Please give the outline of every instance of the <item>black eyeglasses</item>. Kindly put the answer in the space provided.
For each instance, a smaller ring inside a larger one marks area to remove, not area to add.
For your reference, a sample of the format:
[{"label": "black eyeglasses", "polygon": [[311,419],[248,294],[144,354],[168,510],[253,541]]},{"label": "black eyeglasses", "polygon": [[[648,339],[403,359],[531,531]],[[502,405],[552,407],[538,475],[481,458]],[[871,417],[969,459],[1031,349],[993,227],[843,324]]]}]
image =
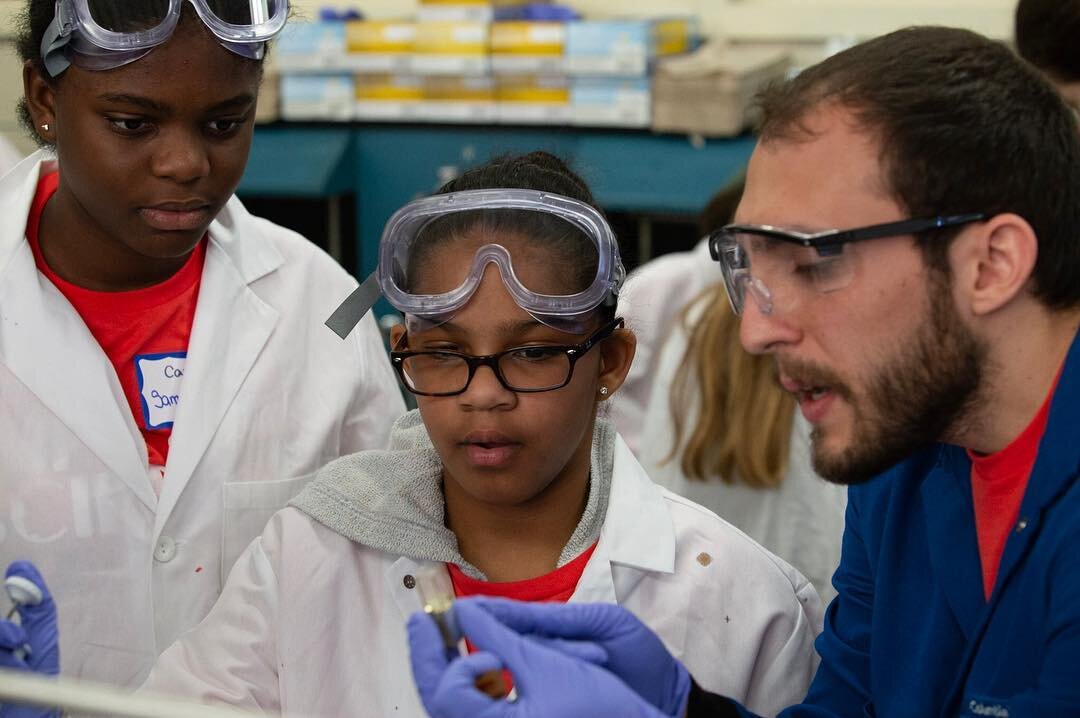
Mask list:
[{"label": "black eyeglasses", "polygon": [[768,225],[744,224],[729,224],[709,236],[710,251],[714,261],[720,261],[723,254],[721,246],[724,240],[743,235],[755,235],[796,244],[817,250],[820,256],[831,256],[839,253],[844,244],[874,239],[924,233],[932,230],[958,226],[984,220],[987,216],[979,212],[957,215],[903,220],[844,230],[828,230],[812,233],[783,229]]},{"label": "black eyeglasses", "polygon": [[[454,396],[466,391],[479,367],[486,366],[490,367],[501,385],[511,391],[521,393],[535,393],[555,390],[565,386],[571,381],[575,364],[589,350],[612,335],[616,329],[624,326],[624,319],[616,318],[599,329],[578,345],[534,345],[511,348],[495,354],[476,356],[450,351],[426,351],[396,350],[390,352],[391,362],[406,388],[413,394],[424,396]],[[406,336],[402,336],[400,343],[406,343]]]}]

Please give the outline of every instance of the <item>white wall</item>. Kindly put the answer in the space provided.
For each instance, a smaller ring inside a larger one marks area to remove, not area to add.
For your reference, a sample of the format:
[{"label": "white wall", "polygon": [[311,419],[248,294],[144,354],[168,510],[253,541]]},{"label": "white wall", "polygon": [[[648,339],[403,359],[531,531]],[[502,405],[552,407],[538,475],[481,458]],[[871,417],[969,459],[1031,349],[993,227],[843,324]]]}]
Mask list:
[{"label": "white wall", "polygon": [[[711,36],[723,36],[746,42],[789,45],[796,50],[800,59],[812,60],[824,43],[830,40],[841,42],[872,36],[911,24],[942,24],[967,27],[991,36],[1004,39],[1010,36],[1014,0],[661,0],[565,0],[588,17],[640,16],[689,13],[699,17],[705,32]],[[11,48],[10,37],[13,32],[13,15],[24,0],[0,0],[0,131],[26,149],[30,146],[17,130],[12,109],[16,98],[21,95],[21,70]],[[417,0],[292,0],[301,16],[314,17],[319,6],[358,7],[371,17],[406,17],[415,12]]]}]

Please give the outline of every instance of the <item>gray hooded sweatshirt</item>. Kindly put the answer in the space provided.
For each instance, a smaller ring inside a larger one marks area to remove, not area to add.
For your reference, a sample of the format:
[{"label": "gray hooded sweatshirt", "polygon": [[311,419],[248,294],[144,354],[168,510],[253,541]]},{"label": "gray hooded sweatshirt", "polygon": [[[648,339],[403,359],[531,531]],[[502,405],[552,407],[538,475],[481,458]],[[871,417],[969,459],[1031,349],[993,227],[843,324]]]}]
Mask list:
[{"label": "gray hooded sweatshirt", "polygon": [[[485,576],[460,556],[456,535],[445,526],[445,504],[441,488],[442,464],[418,412],[414,410],[399,418],[392,427],[389,449],[360,452],[334,461],[319,471],[315,478],[290,504],[324,526],[359,544],[411,559],[453,563],[474,579],[485,580]],[[609,421],[598,417],[595,424],[592,446],[588,502],[578,524],[561,553],[557,566],[562,566],[580,554],[598,539],[608,505],[614,461],[615,429]]]}]

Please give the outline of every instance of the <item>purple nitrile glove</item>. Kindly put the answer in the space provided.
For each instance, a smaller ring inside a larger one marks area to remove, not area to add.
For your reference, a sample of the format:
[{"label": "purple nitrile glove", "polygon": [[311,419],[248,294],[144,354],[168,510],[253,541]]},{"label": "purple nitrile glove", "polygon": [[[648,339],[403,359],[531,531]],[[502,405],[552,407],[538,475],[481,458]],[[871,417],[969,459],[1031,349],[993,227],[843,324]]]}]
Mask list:
[{"label": "purple nitrile glove", "polygon": [[[429,616],[418,613],[411,616],[408,627],[412,668],[419,693],[427,711],[434,718],[591,718],[599,716],[626,718],[666,718],[663,714],[644,701],[611,673],[586,660],[553,647],[556,643],[522,637],[507,628],[468,598],[455,602],[453,609],[458,626],[480,651],[467,657],[449,659],[437,628]],[[486,673],[505,668],[510,670],[518,697],[513,701],[492,698],[475,687],[476,679]],[[594,659],[600,658],[595,649],[579,646],[569,650]]]},{"label": "purple nitrile glove", "polygon": [[[30,562],[16,561],[8,567],[5,577],[18,576],[28,580],[39,588],[43,598],[37,605],[21,605],[17,607],[20,623],[0,619],[0,668],[33,672],[41,675],[54,676],[59,673],[59,646],[56,607],[47,586],[37,569]],[[0,718],[59,718],[59,710],[0,703]]]},{"label": "purple nitrile glove", "polygon": [[657,636],[631,612],[617,605],[597,603],[530,603],[494,598],[476,598],[476,604],[514,632],[522,635],[575,642],[590,642],[602,647],[608,659],[599,664],[632,688],[645,700],[666,715],[678,715],[686,704],[691,685],[691,678],[686,668],[672,656]]}]

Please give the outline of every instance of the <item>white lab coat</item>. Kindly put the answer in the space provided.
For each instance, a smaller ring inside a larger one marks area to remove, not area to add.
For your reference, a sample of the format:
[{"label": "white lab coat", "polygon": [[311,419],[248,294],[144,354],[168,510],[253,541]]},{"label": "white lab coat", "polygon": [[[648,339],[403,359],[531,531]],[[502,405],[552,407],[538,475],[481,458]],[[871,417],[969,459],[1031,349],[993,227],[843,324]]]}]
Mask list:
[{"label": "white lab coat", "polygon": [[143,681],[158,654],[208,613],[234,560],[320,465],[341,455],[385,444],[392,422],[405,409],[373,319],[368,318],[345,343],[321,324],[356,284],[332,259],[295,233],[248,214],[234,196],[212,224],[179,404],[160,498],[151,489],[146,448],[110,362],[70,303],[38,270],[23,232],[42,164],[56,166],[40,152],[0,180],[0,565],[21,557],[34,561],[46,577],[59,607],[62,672],[134,687]]},{"label": "white lab coat", "polygon": [[[712,510],[745,532],[753,539],[791,564],[812,581],[826,603],[837,594],[830,581],[839,563],[846,505],[846,487],[827,482],[814,472],[811,461],[810,426],[797,410],[792,423],[787,468],[781,484],[775,489],[755,488],[740,482],[726,483],[716,476],[703,481],[689,479],[682,471],[679,455],[668,461],[675,440],[670,401],[674,379],[682,364],[688,341],[686,328],[679,323],[659,350],[653,389],[642,422],[642,435],[650,438],[642,442],[637,453],[643,466],[656,483]],[[696,398],[682,408],[686,427],[694,427],[702,400],[695,376],[690,376],[690,395]],[[695,321],[702,308],[689,318]]]},{"label": "white lab coat", "polygon": [[[205,621],[162,654],[145,688],[213,702],[226,702],[295,716],[425,716],[411,676],[405,627],[408,616],[422,607],[410,577],[439,566],[357,545],[291,507],[279,512],[235,565],[221,598]],[[803,697],[818,661],[811,642],[822,627],[822,607],[813,587],[801,575],[709,511],[654,485],[620,438],[616,444],[610,500],[600,538],[570,601],[620,603],[649,623],[704,688],[731,696],[769,716]]]},{"label": "white lab coat", "polygon": [[626,379],[618,391],[606,405],[609,416],[632,450],[639,455],[649,435],[645,430],[645,416],[653,393],[658,385],[657,371],[663,346],[678,323],[678,314],[705,289],[723,281],[720,265],[711,258],[707,240],[701,240],[692,251],[666,254],[648,262],[635,270],[629,277],[619,297],[618,314],[626,320],[626,326],[634,332],[637,340],[635,357]]},{"label": "white lab coat", "polygon": [[9,141],[0,134],[0,176],[5,174],[19,163],[24,158],[24,154]]}]

